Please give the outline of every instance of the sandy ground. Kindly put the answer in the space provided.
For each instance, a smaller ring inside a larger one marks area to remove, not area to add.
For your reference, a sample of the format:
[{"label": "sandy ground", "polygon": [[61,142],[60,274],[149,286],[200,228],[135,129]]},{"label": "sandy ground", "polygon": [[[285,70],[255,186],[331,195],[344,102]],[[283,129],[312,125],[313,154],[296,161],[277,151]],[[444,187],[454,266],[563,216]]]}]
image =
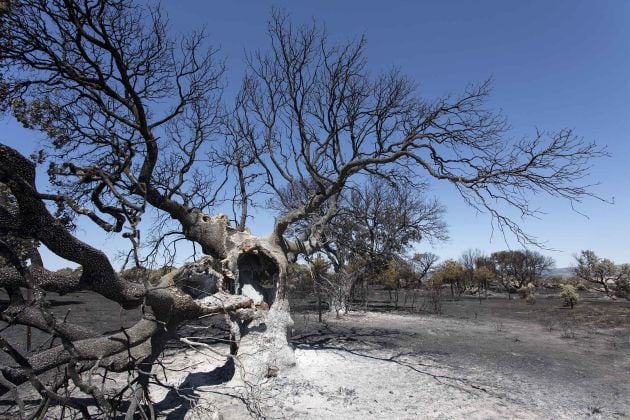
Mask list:
[{"label": "sandy ground", "polygon": [[575,338],[563,338],[566,332],[516,321],[506,321],[499,325],[487,320],[467,320],[421,315],[403,315],[380,313],[351,314],[341,320],[330,320],[324,325],[315,323],[312,315],[296,316],[296,334],[293,338],[297,366],[259,386],[231,388],[217,383],[227,380],[231,369],[195,351],[175,352],[169,358],[170,368],[184,371],[167,373],[169,382],[180,387],[180,392],[193,400],[189,403],[177,403],[176,392],[156,389],[152,397],[162,401],[163,414],[171,418],[193,417],[208,418],[214,406],[227,418],[263,417],[268,418],[327,419],[381,418],[386,419],[449,418],[630,418],[630,345],[617,344],[582,330],[574,330]]}]

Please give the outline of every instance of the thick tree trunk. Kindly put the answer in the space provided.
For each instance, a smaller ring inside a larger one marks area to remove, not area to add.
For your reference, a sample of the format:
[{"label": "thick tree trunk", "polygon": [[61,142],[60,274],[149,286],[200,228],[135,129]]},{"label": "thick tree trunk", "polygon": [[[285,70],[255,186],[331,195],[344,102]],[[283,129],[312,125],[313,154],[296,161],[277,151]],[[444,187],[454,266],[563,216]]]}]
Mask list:
[{"label": "thick tree trunk", "polygon": [[345,299],[336,299],[334,298],[330,300],[329,304],[330,310],[329,308],[329,312],[334,313],[336,318],[340,318],[342,316],[348,313],[347,303]]},{"label": "thick tree trunk", "polygon": [[[287,278],[288,260],[285,252],[274,237],[256,237],[247,232],[234,231],[224,225],[225,232],[222,236],[225,240],[223,258],[219,259],[210,256],[197,262],[175,282],[180,282],[183,289],[197,290],[203,293],[212,293],[221,290],[251,299],[252,307],[237,312],[236,316],[226,318],[230,324],[232,344],[231,351],[237,371],[232,380],[236,386],[245,383],[255,384],[267,377],[277,375],[279,371],[295,365],[294,353],[288,341],[293,322],[289,312],[289,305],[287,293]],[[218,232],[212,230],[213,236]]]},{"label": "thick tree trunk", "polygon": [[[103,252],[75,238],[48,210],[35,188],[35,165],[14,150],[0,145],[0,182],[8,184],[20,210],[19,217],[6,212],[0,213],[0,228],[40,241],[56,254],[82,265],[82,274],[75,278],[48,272],[36,264],[29,270],[18,270],[19,266],[0,268],[0,288],[34,287],[38,290],[65,292],[90,289],[126,307],[144,306],[144,318],[127,330],[105,337],[90,337],[90,333],[77,328],[52,323],[29,311],[19,314],[25,325],[43,329],[72,342],[71,352],[65,345],[42,351],[26,359],[15,356],[18,366],[0,366],[0,371],[6,379],[17,385],[29,380],[31,374],[40,375],[63,365],[86,361],[117,371],[130,369],[139,365],[128,361],[130,353],[146,373],[150,368],[150,364],[182,322],[209,315],[225,314],[229,320],[233,339],[231,349],[244,371],[238,377],[251,382],[269,375],[277,374],[278,370],[294,364],[293,352],[288,343],[288,333],[293,325],[286,293],[288,260],[285,242],[278,235],[262,238],[228,227],[228,218],[223,215],[209,216],[197,209],[188,209],[148,189],[146,198],[167,211],[181,223],[186,237],[201,244],[203,250],[209,257],[164,276],[156,286],[133,283],[120,278]],[[245,350],[238,351],[238,340]]]},{"label": "thick tree trunk", "polygon": [[266,237],[253,236],[246,230],[242,231],[230,228],[228,218],[221,214],[214,216],[207,215],[196,209],[178,218],[183,225],[186,237],[201,244],[204,252],[210,256],[206,271],[215,278],[216,288],[247,297],[253,301],[254,307],[247,311],[239,311],[240,319],[232,320],[234,330],[232,334],[235,340],[241,338],[237,357],[237,365],[243,369],[243,375],[235,375],[249,381],[254,381],[295,363],[293,353],[288,343],[288,335],[293,324],[289,311],[287,288],[288,255],[287,244],[280,234],[276,232]]},{"label": "thick tree trunk", "polygon": [[318,318],[318,322],[320,322],[321,323],[323,319],[322,316],[322,303],[321,294],[319,290],[316,291],[317,302]]},{"label": "thick tree trunk", "polygon": [[274,237],[255,237],[243,231],[228,236],[231,247],[222,263],[225,277],[234,287],[233,292],[251,298],[256,306],[255,315],[242,319],[239,325],[241,338],[237,356],[237,368],[242,369],[242,375],[235,375],[235,381],[257,382],[267,377],[277,375],[278,371],[295,365],[295,358],[292,349],[289,345],[289,336],[293,326],[287,293],[287,278],[288,260],[285,252]]}]

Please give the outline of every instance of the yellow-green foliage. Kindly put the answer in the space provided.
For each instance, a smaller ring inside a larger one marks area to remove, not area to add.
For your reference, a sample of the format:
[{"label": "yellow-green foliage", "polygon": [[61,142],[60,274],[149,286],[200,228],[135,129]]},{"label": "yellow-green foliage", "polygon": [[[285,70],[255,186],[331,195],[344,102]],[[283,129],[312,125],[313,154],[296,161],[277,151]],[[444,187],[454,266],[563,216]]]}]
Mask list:
[{"label": "yellow-green foliage", "polygon": [[316,275],[321,274],[325,274],[328,270],[330,266],[330,263],[320,255],[317,255],[311,262],[311,269]]},{"label": "yellow-green foliage", "polygon": [[574,286],[570,285],[562,285],[562,291],[560,295],[564,302],[565,306],[569,306],[572,308],[579,300],[579,296]]},{"label": "yellow-green foliage", "polygon": [[615,289],[616,287],[615,293],[618,297],[622,297],[630,299],[630,264],[621,265],[620,274],[615,281]]},{"label": "yellow-green foliage", "polygon": [[399,265],[396,261],[392,260],[387,264],[386,269],[382,272],[381,282],[385,288],[394,289],[398,288],[401,278],[401,273],[399,269]]},{"label": "yellow-green foliage", "polygon": [[131,282],[138,283],[142,283],[146,280],[153,284],[157,282],[161,277],[170,272],[175,268],[171,266],[166,266],[158,269],[131,268],[125,270],[120,273],[121,277]]},{"label": "yellow-green foliage", "polygon": [[526,298],[526,303],[529,304],[533,305],[536,301],[536,298],[534,294],[528,294]]},{"label": "yellow-green foliage", "polygon": [[67,267],[56,270],[55,273],[68,276],[76,275],[80,275],[82,271],[82,267],[72,268]]},{"label": "yellow-green foliage", "polygon": [[348,273],[352,273],[363,268],[366,264],[365,260],[359,257],[355,257],[350,259],[347,264],[345,270]]},{"label": "yellow-green foliage", "polygon": [[463,266],[458,262],[453,260],[447,260],[443,263],[442,263],[434,274],[431,279],[434,282],[439,282],[439,284],[449,284],[456,283],[462,280],[465,274],[465,270]]},{"label": "yellow-green foliage", "polygon": [[312,280],[310,272],[309,266],[305,264],[293,263],[289,265],[287,271],[287,277],[288,285],[289,289],[294,290],[312,290]]},{"label": "yellow-green foliage", "polygon": [[486,285],[490,283],[495,277],[494,273],[488,268],[484,266],[482,266],[475,269],[473,276],[474,281],[479,285]]},{"label": "yellow-green foliage", "polygon": [[433,289],[437,289],[441,288],[443,284],[441,279],[439,277],[433,276],[426,282],[426,283],[429,288]]}]

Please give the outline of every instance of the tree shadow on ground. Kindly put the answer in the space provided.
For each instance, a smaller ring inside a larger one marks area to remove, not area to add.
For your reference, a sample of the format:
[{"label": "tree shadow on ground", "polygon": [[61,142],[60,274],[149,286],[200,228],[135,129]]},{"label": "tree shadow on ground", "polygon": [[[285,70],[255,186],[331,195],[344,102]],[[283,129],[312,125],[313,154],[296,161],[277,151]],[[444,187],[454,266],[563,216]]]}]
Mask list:
[{"label": "tree shadow on ground", "polygon": [[163,413],[168,413],[166,419],[171,420],[182,419],[190,409],[194,407],[200,397],[196,392],[197,388],[202,387],[222,384],[228,382],[234,377],[235,371],[235,366],[233,358],[229,358],[224,365],[209,372],[200,372],[190,373],[182,383],[177,387],[170,390],[163,400],[154,405],[156,412]]},{"label": "tree shadow on ground", "polygon": [[[195,406],[200,397],[196,391],[200,387],[204,387],[223,384],[229,382],[233,377],[235,373],[235,366],[233,358],[228,358],[225,364],[209,372],[200,372],[190,373],[178,387],[172,387],[163,400],[153,405],[156,413],[163,413],[162,417],[171,420],[176,420],[183,419],[188,411]],[[11,418],[18,415],[15,411],[15,401],[7,399],[0,399],[0,418]],[[91,406],[95,400],[89,398],[75,397],[73,401],[82,405]],[[27,407],[37,407],[42,400],[37,399],[23,399]],[[127,409],[129,405],[129,401],[119,401],[115,408],[124,413]],[[121,419],[125,416],[117,416],[116,419]],[[56,405],[52,402],[51,407]]]},{"label": "tree shadow on ground", "polygon": [[291,343],[295,348],[306,349],[325,349],[331,345],[342,343],[346,344],[346,348],[353,347],[357,347],[377,349],[391,349],[400,347],[402,341],[413,337],[416,334],[410,333],[405,333],[395,330],[389,330],[377,328],[358,328],[354,327],[346,328],[336,326],[333,328],[328,324],[318,325],[317,331],[311,330],[302,334],[291,337]]}]

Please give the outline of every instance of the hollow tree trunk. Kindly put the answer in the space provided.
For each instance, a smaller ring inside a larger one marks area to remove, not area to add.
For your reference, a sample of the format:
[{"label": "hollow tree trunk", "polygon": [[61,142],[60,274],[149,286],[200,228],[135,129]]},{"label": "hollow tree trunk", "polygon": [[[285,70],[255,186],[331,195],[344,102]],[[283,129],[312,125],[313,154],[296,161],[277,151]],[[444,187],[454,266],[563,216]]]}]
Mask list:
[{"label": "hollow tree trunk", "polygon": [[252,298],[256,307],[256,315],[239,323],[241,338],[237,358],[244,375],[241,379],[257,381],[269,376],[274,376],[281,370],[295,365],[295,357],[288,341],[293,324],[288,298],[287,281],[288,260],[279,242],[272,237],[256,237],[244,232],[229,236],[229,241],[234,245],[223,262],[225,276],[232,280],[233,292]]},{"label": "hollow tree trunk", "polygon": [[283,248],[284,240],[273,234],[265,237],[254,236],[247,231],[238,231],[229,227],[227,217],[223,215],[209,216],[200,212],[190,217],[194,219],[187,227],[186,236],[202,244],[205,252],[210,255],[206,260],[205,272],[213,275],[217,289],[250,298],[253,303],[252,308],[239,312],[238,317],[230,320],[233,340],[238,341],[238,350],[234,349],[236,366],[242,369],[242,374],[234,376],[240,380],[254,382],[295,364],[294,354],[288,342],[288,337],[293,324],[289,311],[287,288],[288,252]]}]

